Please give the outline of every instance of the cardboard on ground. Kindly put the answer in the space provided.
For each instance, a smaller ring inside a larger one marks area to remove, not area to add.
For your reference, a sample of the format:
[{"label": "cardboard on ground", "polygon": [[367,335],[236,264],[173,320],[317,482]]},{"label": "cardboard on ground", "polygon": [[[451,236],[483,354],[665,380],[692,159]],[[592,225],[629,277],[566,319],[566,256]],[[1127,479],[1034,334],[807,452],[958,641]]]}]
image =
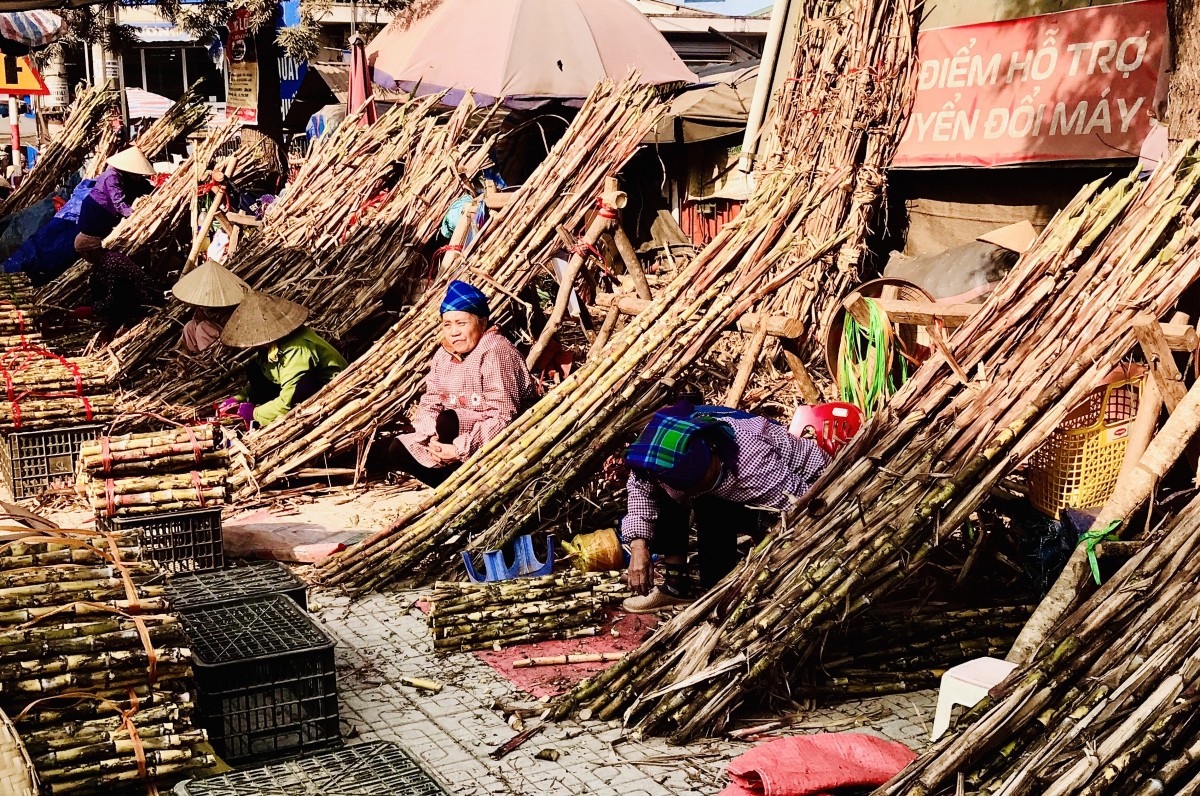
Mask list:
[{"label": "cardboard on ground", "polygon": [[0,70],[0,94],[17,95],[49,95],[50,91],[28,56],[18,58],[13,56],[5,55]]}]

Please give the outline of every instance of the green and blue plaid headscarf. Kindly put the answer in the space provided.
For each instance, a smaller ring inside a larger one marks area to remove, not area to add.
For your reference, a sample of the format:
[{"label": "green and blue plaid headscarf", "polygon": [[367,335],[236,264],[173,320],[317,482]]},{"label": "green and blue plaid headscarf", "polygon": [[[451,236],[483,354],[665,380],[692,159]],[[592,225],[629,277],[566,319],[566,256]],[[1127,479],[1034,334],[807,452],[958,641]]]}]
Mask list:
[{"label": "green and blue plaid headscarf", "polygon": [[649,478],[679,491],[688,491],[701,483],[708,471],[715,448],[719,454],[734,443],[733,429],[722,418],[738,417],[747,418],[752,415],[725,407],[705,406],[695,407],[685,401],[655,413],[651,421],[627,451],[625,457],[626,464]]}]

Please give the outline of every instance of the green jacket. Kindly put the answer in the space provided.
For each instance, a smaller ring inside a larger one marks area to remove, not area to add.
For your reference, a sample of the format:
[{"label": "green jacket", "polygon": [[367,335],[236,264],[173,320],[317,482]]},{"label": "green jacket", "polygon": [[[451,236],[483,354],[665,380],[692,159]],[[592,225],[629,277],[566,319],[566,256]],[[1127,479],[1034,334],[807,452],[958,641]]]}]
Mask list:
[{"label": "green jacket", "polygon": [[[316,388],[326,384],[349,364],[331,345],[306,326],[302,326],[285,338],[257,354],[250,366],[259,370],[265,381],[278,387],[278,395],[254,408],[254,419],[261,426],[266,426],[288,413],[297,401],[295,397],[296,390],[306,375],[313,374],[317,380]],[[239,400],[250,400],[254,397],[249,388],[238,396]]]}]

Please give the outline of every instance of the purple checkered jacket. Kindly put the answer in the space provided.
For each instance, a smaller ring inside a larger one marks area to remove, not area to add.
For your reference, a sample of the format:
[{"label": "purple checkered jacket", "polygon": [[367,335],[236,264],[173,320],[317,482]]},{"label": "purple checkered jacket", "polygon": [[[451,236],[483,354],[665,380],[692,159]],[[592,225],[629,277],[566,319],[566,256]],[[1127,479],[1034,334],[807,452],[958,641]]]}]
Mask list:
[{"label": "purple checkered jacket", "polygon": [[[716,485],[707,495],[752,507],[780,511],[788,507],[792,499],[806,493],[831,459],[813,440],[792,437],[783,426],[761,417],[745,418],[722,418],[734,431],[737,454],[734,468],[724,467]],[[688,502],[684,495],[633,472],[627,480],[627,513],[622,522],[621,535],[624,544],[636,539],[652,540],[663,492],[680,503]]]}]

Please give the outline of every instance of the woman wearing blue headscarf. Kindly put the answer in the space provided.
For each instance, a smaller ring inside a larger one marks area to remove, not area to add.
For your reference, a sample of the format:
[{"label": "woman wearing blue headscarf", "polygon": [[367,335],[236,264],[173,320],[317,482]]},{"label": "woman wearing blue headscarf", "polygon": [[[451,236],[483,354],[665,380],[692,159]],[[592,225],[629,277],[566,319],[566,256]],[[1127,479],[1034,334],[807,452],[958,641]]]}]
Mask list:
[{"label": "woman wearing blue headscarf", "polygon": [[519,351],[489,321],[490,310],[484,293],[472,285],[456,280],[451,283],[441,307],[442,327],[441,346],[433,358],[423,394],[411,420],[415,430],[394,440],[388,451],[393,469],[407,472],[431,487],[441,484],[465,460],[511,423],[536,397],[534,382]]}]

